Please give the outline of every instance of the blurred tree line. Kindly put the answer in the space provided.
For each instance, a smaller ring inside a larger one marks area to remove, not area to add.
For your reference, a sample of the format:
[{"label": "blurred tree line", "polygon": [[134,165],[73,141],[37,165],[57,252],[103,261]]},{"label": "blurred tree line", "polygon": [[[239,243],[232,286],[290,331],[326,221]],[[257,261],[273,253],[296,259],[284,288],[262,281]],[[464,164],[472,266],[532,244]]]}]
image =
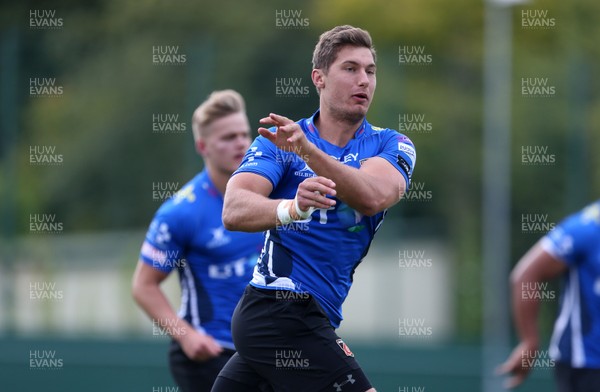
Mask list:
[{"label": "blurred tree line", "polygon": [[[431,132],[406,132],[418,149],[418,161],[413,180],[432,193],[430,200],[405,202],[389,210],[390,224],[397,228],[399,237],[436,235],[448,244],[456,261],[458,337],[474,336],[479,331],[481,312],[481,217],[483,2],[474,0],[389,2],[382,0],[363,2],[354,0],[233,2],[97,0],[81,2],[60,0],[2,3],[0,19],[3,42],[14,39],[17,44],[17,135],[0,134],[0,194],[13,196],[3,201],[3,217],[14,217],[3,223],[5,237],[28,233],[28,216],[34,213],[54,213],[64,224],[66,232],[145,228],[159,203],[152,199],[152,187],[155,182],[174,182],[182,185],[203,167],[194,150],[190,122],[192,111],[213,89],[234,88],[244,95],[255,136],[259,118],[273,111],[295,119],[309,116],[318,106],[318,98],[310,80],[312,50],[321,32],[339,24],[352,24],[371,31],[378,54],[378,88],[368,118],[374,125],[398,129],[401,114],[424,115],[424,122],[431,124]],[[522,214],[548,214],[549,221],[556,222],[598,196],[600,189],[599,153],[600,103],[597,69],[600,64],[600,26],[596,20],[600,7],[596,1],[558,2],[545,0],[514,8],[514,27],[512,149],[512,182],[513,262],[542,235],[522,233]],[[65,158],[61,166],[34,166],[29,161],[30,146],[54,146]],[[29,96],[30,78],[55,78],[65,92],[57,98]],[[30,10],[55,10],[65,23],[61,29],[30,29]],[[548,78],[556,92],[552,97],[532,98],[522,95],[522,78]],[[153,114],[175,114],[188,125],[185,133],[153,133]],[[543,146],[556,157],[552,165],[527,165],[522,162],[522,146]],[[310,94],[298,97],[282,97],[275,93],[277,78],[301,78],[301,86],[309,86]],[[556,22],[554,28],[524,29],[522,10],[545,10]],[[173,46],[186,56],[184,65],[153,64],[153,47]],[[420,47],[431,60],[425,64],[402,64],[399,60],[399,47]],[[287,29],[276,25],[277,12],[293,10],[300,20],[308,19],[308,25]]]}]

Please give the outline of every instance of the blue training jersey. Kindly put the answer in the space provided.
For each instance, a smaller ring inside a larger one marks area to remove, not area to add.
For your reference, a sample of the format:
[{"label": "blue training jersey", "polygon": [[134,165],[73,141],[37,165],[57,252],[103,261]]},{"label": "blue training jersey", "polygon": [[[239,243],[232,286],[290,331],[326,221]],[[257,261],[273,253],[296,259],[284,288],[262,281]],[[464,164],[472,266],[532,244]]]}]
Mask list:
[{"label": "blue training jersey", "polygon": [[547,252],[568,265],[568,272],[564,279],[564,289],[561,298],[560,312],[555,324],[549,351],[551,356],[555,361],[567,364],[575,368],[600,368],[600,199],[579,212],[568,217],[546,236],[542,240],[542,245]]},{"label": "blue training jersey", "polygon": [[223,197],[212,183],[205,170],[196,176],[171,198],[164,202],[155,215],[142,246],[140,258],[147,264],[165,273],[170,273],[173,269],[178,269],[181,288],[181,305],[178,316],[189,322],[196,330],[204,332],[212,336],[224,347],[234,349],[231,333],[231,318],[236,305],[251,277],[262,243],[262,233],[251,233],[231,232],[225,229],[222,222]]},{"label": "blue training jersey", "polygon": [[[316,209],[309,218],[274,228],[266,232],[263,248],[254,272],[251,284],[257,287],[272,289],[284,289],[299,293],[309,293],[315,297],[329,318],[331,324],[337,328],[343,318],[341,308],[350,288],[354,271],[367,252],[372,240],[384,217],[385,210],[371,217],[362,215],[336,197],[336,205],[327,209]],[[320,149],[343,164],[359,169],[362,163],[369,158],[378,157],[385,159],[403,175],[408,188],[416,159],[415,147],[407,137],[393,130],[375,127],[364,120],[352,139],[342,148],[321,139],[314,123],[315,118],[320,114],[318,110],[312,117],[298,121],[307,138]],[[252,144],[235,174],[246,172],[258,174],[269,180],[273,184],[272,199],[293,199],[301,182],[316,175],[307,163],[294,153],[279,149],[266,138],[259,136]]]}]

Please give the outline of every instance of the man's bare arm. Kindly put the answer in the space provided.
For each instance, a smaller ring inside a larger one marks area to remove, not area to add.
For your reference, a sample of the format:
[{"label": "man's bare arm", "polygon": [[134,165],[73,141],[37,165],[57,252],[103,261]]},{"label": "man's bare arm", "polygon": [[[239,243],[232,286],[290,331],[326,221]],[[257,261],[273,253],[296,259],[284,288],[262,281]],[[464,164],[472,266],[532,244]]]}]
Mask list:
[{"label": "man's bare arm", "polygon": [[[229,230],[252,232],[264,231],[273,228],[278,224],[277,215],[277,207],[282,199],[273,200],[268,197],[272,191],[272,185],[270,181],[260,175],[252,173],[238,173],[229,180],[225,194],[222,218],[225,228]],[[320,177],[306,179],[299,186],[296,196],[300,209],[307,211],[310,207],[319,208],[327,208],[336,203],[324,195],[335,195],[335,184],[330,180]]]},{"label": "man's bare arm", "polygon": [[406,186],[404,178],[399,171],[383,158],[375,157],[369,159],[358,169],[344,164],[332,158],[316,147],[307,154],[310,161],[309,165],[317,175],[332,179],[337,185],[337,196],[355,210],[367,216],[371,216],[397,203],[404,193]]},{"label": "man's bare arm", "polygon": [[538,319],[540,304],[536,298],[541,298],[538,292],[540,287],[537,283],[553,279],[563,274],[567,269],[567,264],[555,258],[544,250],[539,241],[521,259],[512,271],[510,279],[511,285],[512,311],[515,325],[520,341],[519,345],[514,349],[511,355],[499,369],[500,374],[511,374],[506,387],[513,388],[522,383],[530,371],[529,367],[523,365],[523,359],[532,356],[538,350],[539,344]]},{"label": "man's bare arm", "polygon": [[163,329],[177,341],[179,342],[184,352],[190,359],[202,361],[217,356],[222,352],[222,348],[211,336],[197,332],[188,322],[178,317],[160,287],[161,283],[168,275],[146,264],[139,259],[132,283],[132,295],[137,303],[152,320],[156,324]]}]

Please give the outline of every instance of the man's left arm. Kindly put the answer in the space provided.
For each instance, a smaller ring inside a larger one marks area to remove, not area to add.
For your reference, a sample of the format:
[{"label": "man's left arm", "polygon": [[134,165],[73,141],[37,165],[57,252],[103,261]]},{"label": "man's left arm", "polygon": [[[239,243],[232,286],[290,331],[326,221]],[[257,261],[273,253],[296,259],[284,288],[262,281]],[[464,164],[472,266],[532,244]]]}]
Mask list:
[{"label": "man's left arm", "polygon": [[337,197],[354,209],[364,215],[371,216],[396,204],[402,197],[406,189],[407,184],[400,172],[384,159],[379,157],[372,157],[365,161],[360,169],[348,166],[332,158],[315,146],[307,155],[310,160],[309,166],[318,175],[331,179],[336,185]]},{"label": "man's left arm", "polygon": [[[334,159],[319,149],[307,139],[299,125],[284,117],[272,114],[269,119],[277,125],[277,132],[273,133],[264,128],[259,129],[259,133],[266,137],[278,147],[299,152],[313,171],[318,175],[332,180],[335,184],[337,193],[336,197],[342,200],[352,208],[364,215],[372,216],[396,204],[402,197],[408,185],[405,176],[387,160],[378,156],[370,158],[364,162],[360,169],[348,166]],[[299,206],[304,209],[303,205]]]}]

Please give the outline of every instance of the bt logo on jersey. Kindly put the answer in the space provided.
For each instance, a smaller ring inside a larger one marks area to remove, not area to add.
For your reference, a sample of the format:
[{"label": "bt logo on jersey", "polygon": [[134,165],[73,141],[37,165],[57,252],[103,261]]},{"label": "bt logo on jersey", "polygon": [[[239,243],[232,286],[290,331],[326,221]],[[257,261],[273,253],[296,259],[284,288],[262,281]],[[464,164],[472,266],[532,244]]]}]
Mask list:
[{"label": "bt logo on jersey", "polygon": [[208,274],[210,278],[215,279],[227,279],[233,276],[239,277],[244,276],[245,272],[245,265],[248,259],[242,258],[232,262],[221,264],[212,264],[208,266]]}]

